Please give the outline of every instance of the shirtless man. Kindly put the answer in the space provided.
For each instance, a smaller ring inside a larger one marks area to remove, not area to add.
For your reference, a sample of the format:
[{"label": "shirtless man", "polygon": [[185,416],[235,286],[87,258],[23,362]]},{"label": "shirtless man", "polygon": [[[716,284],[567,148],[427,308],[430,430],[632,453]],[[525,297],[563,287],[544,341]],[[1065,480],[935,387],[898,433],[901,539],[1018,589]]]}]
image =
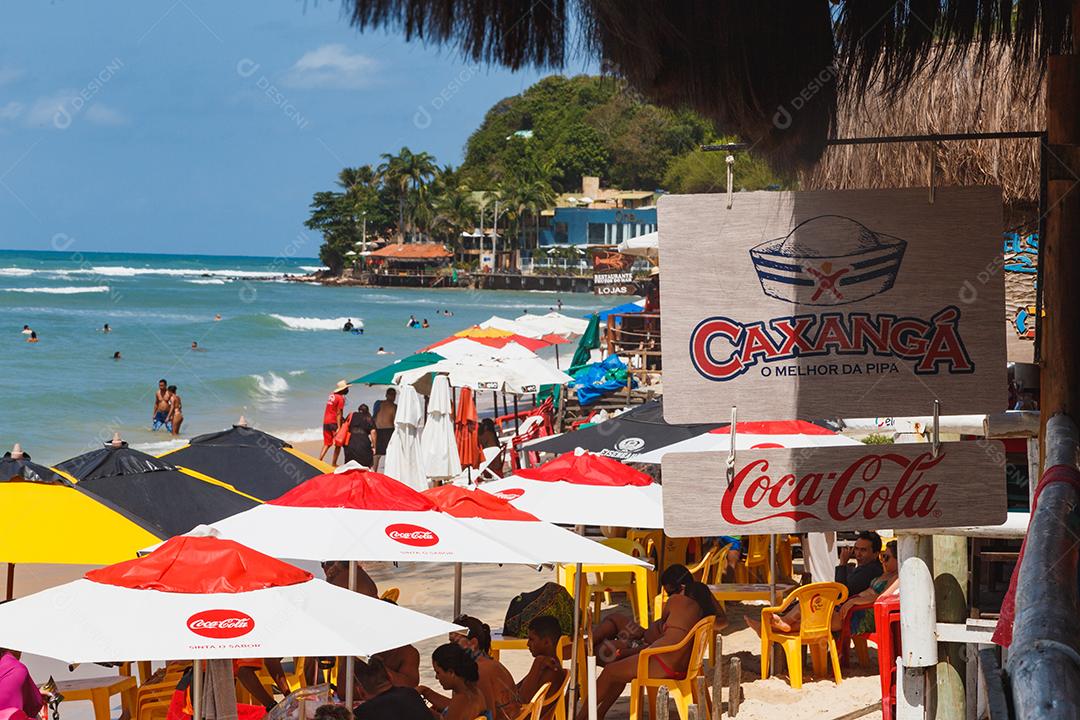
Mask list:
[{"label": "shirtless man", "polygon": [[[420,676],[420,653],[413,645],[405,645],[400,647],[376,653],[371,657],[380,659],[383,663],[388,677],[392,685],[399,687],[406,687],[415,688],[419,686]],[[398,604],[389,599],[383,601],[395,605]]]},{"label": "shirtless man", "polygon": [[168,388],[168,392],[170,396],[170,415],[171,431],[172,435],[177,436],[180,434],[180,429],[183,421],[182,402],[181,398],[177,393],[177,386],[171,384]]},{"label": "shirtless man", "polygon": [[396,390],[388,387],[384,400],[378,402],[375,411],[374,420],[376,431],[376,445],[372,470],[378,471],[381,458],[386,454],[389,442],[394,430],[394,420],[396,413]]},{"label": "shirtless man", "polygon": [[548,696],[554,695],[561,686],[567,672],[558,656],[558,647],[562,632],[558,619],[550,615],[540,615],[531,620],[528,627],[528,648],[534,659],[532,665],[525,677],[517,683],[519,697],[524,701],[529,701],[544,683],[550,683]]},{"label": "shirtless man", "polygon": [[163,426],[171,432],[171,426],[169,422],[169,417],[171,408],[167,381],[164,379],[160,379],[154,401],[152,417],[152,430],[157,431]]}]

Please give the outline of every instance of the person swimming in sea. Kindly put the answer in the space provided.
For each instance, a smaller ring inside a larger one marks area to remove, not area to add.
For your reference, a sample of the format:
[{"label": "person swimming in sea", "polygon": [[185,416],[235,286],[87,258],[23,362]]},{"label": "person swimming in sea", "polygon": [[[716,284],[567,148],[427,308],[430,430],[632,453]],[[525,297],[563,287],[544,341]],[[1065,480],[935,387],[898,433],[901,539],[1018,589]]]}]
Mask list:
[{"label": "person swimming in sea", "polygon": [[118,360],[122,359],[120,351],[115,351],[111,359]]},{"label": "person swimming in sea", "polygon": [[192,341],[190,349],[196,352],[205,352],[206,350],[198,345],[197,341]]},{"label": "person swimming in sea", "polygon": [[35,331],[31,331],[26,341],[29,343],[38,343],[39,341],[38,337]]},{"label": "person swimming in sea", "polygon": [[29,335],[33,332],[29,325],[24,324],[23,328],[21,332],[21,333],[25,335]]},{"label": "person swimming in sea", "polygon": [[350,317],[344,324],[342,328],[343,332],[349,332],[353,331],[354,327]]},{"label": "person swimming in sea", "polygon": [[102,330],[103,333],[110,333],[111,329],[109,323],[104,323]]},{"label": "person swimming in sea", "polygon": [[422,322],[421,327],[425,329],[430,328],[430,324],[426,318],[424,318]]}]

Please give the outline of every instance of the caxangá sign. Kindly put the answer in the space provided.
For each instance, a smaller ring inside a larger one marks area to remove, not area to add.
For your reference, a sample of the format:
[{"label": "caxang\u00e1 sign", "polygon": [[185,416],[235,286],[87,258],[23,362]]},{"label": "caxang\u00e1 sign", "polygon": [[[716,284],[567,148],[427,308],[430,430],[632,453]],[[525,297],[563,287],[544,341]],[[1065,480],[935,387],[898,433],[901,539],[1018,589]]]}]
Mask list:
[{"label": "caxang\u00e1 sign", "polygon": [[1002,524],[1007,517],[1002,444],[998,441],[942,443],[936,456],[929,444],[876,445],[840,447],[755,449],[738,451],[732,481],[726,477],[726,452],[665,454],[662,464],[665,533],[680,537],[782,533],[869,528],[907,529]]},{"label": "caxang\u00e1 sign", "polygon": [[712,422],[728,416],[733,405],[744,420],[928,414],[937,398],[945,415],[1004,411],[1007,400],[1005,337],[1000,319],[1003,297],[1000,191],[996,188],[939,188],[931,205],[926,189],[737,193],[730,209],[725,195],[671,195],[659,201],[660,259],[665,279],[662,292],[665,419],[672,423]]}]

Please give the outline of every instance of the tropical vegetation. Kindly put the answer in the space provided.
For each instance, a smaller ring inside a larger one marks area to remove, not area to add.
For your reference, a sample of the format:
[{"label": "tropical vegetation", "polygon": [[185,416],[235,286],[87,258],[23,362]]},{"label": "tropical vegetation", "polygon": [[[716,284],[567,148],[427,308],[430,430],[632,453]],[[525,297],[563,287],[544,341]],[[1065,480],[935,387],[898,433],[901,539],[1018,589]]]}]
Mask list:
[{"label": "tropical vegetation", "polygon": [[[406,147],[382,154],[376,163],[341,169],[334,189],[314,193],[306,226],[323,234],[320,258],[333,272],[339,272],[364,250],[364,239],[381,238],[398,242],[438,241],[460,250],[462,234],[482,226],[490,230],[497,217],[500,237],[522,249],[537,247],[543,211],[552,207],[559,194],[579,189],[583,175],[599,176],[604,186],[674,192],[718,192],[726,190],[725,154],[699,150],[701,144],[719,140],[710,122],[689,111],[674,111],[644,102],[617,79],[591,76],[548,76],[520,94],[497,102],[467,141],[461,167],[440,166],[431,154]],[[736,189],[758,189],[782,185],[763,164],[741,153],[734,166]]]}]

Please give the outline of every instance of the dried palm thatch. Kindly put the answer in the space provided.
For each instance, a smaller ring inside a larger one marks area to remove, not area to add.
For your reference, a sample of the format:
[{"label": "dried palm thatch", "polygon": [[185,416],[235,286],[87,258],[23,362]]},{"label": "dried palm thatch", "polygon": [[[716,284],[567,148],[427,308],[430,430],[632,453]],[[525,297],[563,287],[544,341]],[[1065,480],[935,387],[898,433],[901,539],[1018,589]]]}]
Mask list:
[{"label": "dried palm thatch", "polygon": [[403,29],[407,37],[456,46],[470,59],[518,68],[523,66],[560,67],[575,47],[570,29],[581,29],[580,46],[622,75],[649,100],[669,106],[690,107],[715,120],[720,131],[748,141],[778,169],[805,167],[818,160],[835,125],[838,97],[861,97],[870,86],[878,86],[888,102],[903,102],[905,90],[922,73],[949,73],[970,52],[984,58],[996,47],[1007,49],[1010,67],[1040,70],[1047,57],[1072,48],[1071,2],[1062,0],[696,0],[345,0],[353,24],[360,28],[381,27]]},{"label": "dried palm thatch", "polygon": [[[1044,126],[1044,85],[1037,71],[1030,67],[1018,74],[1003,53],[991,53],[982,59],[972,50],[947,73],[924,68],[909,84],[901,100],[891,102],[881,83],[872,84],[864,95],[841,103],[836,131],[839,137],[859,137],[1041,130]],[[801,174],[801,186],[812,189],[876,188],[926,185],[931,152],[936,166],[935,183],[941,185],[1001,185],[1006,205],[1015,210],[1028,210],[1038,205],[1039,183],[1039,139],[1012,139],[1006,140],[957,141],[829,147],[820,163]]]}]

